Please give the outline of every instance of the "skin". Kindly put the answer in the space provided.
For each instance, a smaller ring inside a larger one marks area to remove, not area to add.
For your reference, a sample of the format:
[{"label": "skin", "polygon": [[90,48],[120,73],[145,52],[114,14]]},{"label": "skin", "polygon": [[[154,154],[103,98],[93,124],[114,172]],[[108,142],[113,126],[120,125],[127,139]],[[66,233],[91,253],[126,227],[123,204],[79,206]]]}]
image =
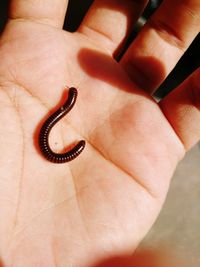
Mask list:
[{"label": "skin", "polygon": [[[146,1],[95,1],[76,33],[71,33],[61,30],[68,2],[62,0],[38,0],[11,0],[9,19],[0,41],[0,137],[1,141],[0,174],[0,255],[2,267],[31,267],[55,267],[60,266],[97,267],[99,262],[114,256],[132,253],[149,230],[160,212],[168,190],[173,172],[187,150],[200,139],[200,118],[199,69],[178,88],[158,104],[153,99],[150,95],[167,76],[199,31],[200,19],[200,0],[178,1],[166,0],[130,47],[120,62],[115,62],[114,57],[122,47],[134,23],[146,4]],[[53,150],[59,151],[80,139],[87,140],[86,148],[76,160],[66,164],[52,164],[43,158],[38,148],[38,133],[47,113],[58,104],[61,98],[66,99],[64,87],[77,87],[79,94],[77,103],[71,112],[57,125],[52,129],[50,141]],[[171,16],[171,11],[178,12],[180,16]],[[177,27],[173,32],[171,23]]]}]

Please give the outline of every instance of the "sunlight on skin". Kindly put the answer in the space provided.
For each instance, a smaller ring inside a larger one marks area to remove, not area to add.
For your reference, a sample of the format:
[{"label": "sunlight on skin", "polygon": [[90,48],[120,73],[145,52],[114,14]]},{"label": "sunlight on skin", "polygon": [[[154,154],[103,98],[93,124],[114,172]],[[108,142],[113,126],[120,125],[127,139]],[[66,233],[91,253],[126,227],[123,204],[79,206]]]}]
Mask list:
[{"label": "sunlight on skin", "polygon": [[[81,72],[76,56],[81,47],[86,45],[84,37],[82,45],[80,36],[66,34],[62,35],[56,29],[54,39],[53,30],[40,26],[37,34],[37,26],[31,23],[22,28],[22,22],[12,22],[7,27],[8,35],[3,36],[2,44],[4,55],[8,54],[7,48],[12,51],[4,61],[3,79],[1,83],[3,87],[2,102],[12,107],[12,112],[6,114],[6,120],[19,129],[10,136],[6,134],[4,140],[7,144],[5,152],[13,140],[18,140],[7,158],[11,158],[10,162],[5,163],[5,158],[1,159],[1,166],[5,164],[4,175],[15,181],[11,188],[7,186],[2,191],[1,197],[10,195],[12,205],[8,218],[6,208],[4,216],[9,221],[6,225],[2,222],[2,235],[6,238],[1,249],[3,256],[9,252],[4,251],[8,244],[14,261],[22,256],[20,264],[25,264],[23,254],[33,250],[32,257],[46,257],[51,260],[41,249],[39,244],[45,247],[48,253],[56,239],[58,243],[58,247],[66,253],[66,259],[70,256],[71,250],[78,243],[82,250],[87,254],[87,250],[95,255],[100,249],[111,253],[113,249],[126,251],[135,247],[152,224],[163,202],[170,178],[178,159],[183,155],[182,146],[155,102],[144,95],[124,92],[124,88],[130,91],[134,88],[132,84],[126,80],[122,89],[92,78],[83,73],[79,81],[75,81],[76,73]],[[43,159],[32,140],[39,121],[58,101],[63,90],[60,85],[64,85],[67,81],[74,85],[78,84],[79,96],[76,106],[63,122],[70,124],[61,126],[67,129],[59,133],[58,129],[52,142],[62,143],[66,145],[83,134],[82,138],[87,140],[87,145],[83,154],[76,160],[69,164],[60,166],[50,164]],[[10,43],[8,38],[12,31],[16,31],[15,35],[20,37]],[[119,65],[117,72],[122,73],[122,84],[125,77],[123,71]],[[34,32],[34,36],[25,37],[30,31]],[[65,247],[70,243],[71,249],[65,251]],[[6,255],[5,261],[10,260],[10,255]],[[58,45],[59,49],[55,47],[58,39]],[[74,220],[76,227],[72,229]],[[12,168],[14,162],[16,171]],[[79,261],[83,258],[81,252]],[[152,134],[157,127],[156,134]],[[93,91],[89,97],[84,97],[89,94]],[[92,46],[86,47],[93,50]],[[23,49],[19,46],[23,43]],[[65,235],[61,238],[63,231]],[[15,116],[11,115],[16,111]],[[56,245],[54,250],[58,249]]]},{"label": "sunlight on skin", "polygon": [[[114,255],[132,252],[146,234],[157,217],[165,199],[172,175],[179,160],[184,156],[185,150],[183,144],[155,101],[131,81],[121,64],[116,63],[112,56],[81,32],[69,33],[38,20],[17,19],[9,21],[0,41],[0,104],[0,123],[1,153],[0,164],[1,168],[0,179],[1,220],[0,225],[0,255],[4,266],[26,267],[39,266],[69,266],[89,267],[98,260]],[[51,145],[53,149],[58,150],[79,139],[85,139],[87,143],[84,151],[78,158],[68,164],[58,165],[46,161],[39,152],[37,141],[39,127],[44,117],[60,100],[66,85],[78,88],[78,97],[76,105],[66,117],[53,128],[51,135]],[[110,66],[100,78],[95,74],[105,66]],[[94,58],[103,62],[103,66],[92,63]],[[87,61],[82,56],[84,51],[87,55]],[[54,25],[60,25],[57,20]]]}]

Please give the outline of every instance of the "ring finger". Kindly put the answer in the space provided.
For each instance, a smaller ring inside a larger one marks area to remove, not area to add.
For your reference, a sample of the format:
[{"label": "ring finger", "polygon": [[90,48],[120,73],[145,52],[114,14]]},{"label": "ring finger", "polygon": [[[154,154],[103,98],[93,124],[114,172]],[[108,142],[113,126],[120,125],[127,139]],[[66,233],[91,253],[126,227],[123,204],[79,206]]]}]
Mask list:
[{"label": "ring finger", "polygon": [[121,61],[121,63],[132,80],[141,88],[151,93],[153,93],[156,89],[164,80],[177,63],[180,58],[198,33],[200,29],[200,0],[165,0],[144,27],[127,51]]}]

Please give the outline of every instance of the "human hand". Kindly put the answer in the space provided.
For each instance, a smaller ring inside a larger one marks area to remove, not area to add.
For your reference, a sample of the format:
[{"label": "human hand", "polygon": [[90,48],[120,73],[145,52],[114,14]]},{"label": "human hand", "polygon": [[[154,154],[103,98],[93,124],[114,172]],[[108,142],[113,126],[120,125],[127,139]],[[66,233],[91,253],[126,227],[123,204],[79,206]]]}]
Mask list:
[{"label": "human hand", "polygon": [[[146,1],[96,1],[77,32],[71,33],[61,30],[67,5],[65,0],[53,1],[11,0],[10,17],[0,41],[0,104],[0,135],[1,139],[0,178],[1,219],[0,224],[0,253],[3,266],[27,267],[38,266],[67,266],[90,267],[96,262],[113,255],[132,252],[148,231],[156,218],[165,199],[172,174],[178,162],[184,155],[185,151],[198,141],[200,134],[199,95],[199,70],[182,85],[158,104],[149,95],[165,78],[198,32],[200,5],[199,0],[191,0],[186,3],[167,0],[155,14],[151,22],[146,25],[119,63],[112,58],[120,49],[144,6]],[[45,160],[40,153],[37,144],[38,130],[45,115],[60,102],[65,85],[78,87],[79,96],[75,108],[52,130],[51,141],[52,149],[59,150],[77,140],[85,139],[87,143],[84,152],[75,160],[63,165],[53,164]]]}]

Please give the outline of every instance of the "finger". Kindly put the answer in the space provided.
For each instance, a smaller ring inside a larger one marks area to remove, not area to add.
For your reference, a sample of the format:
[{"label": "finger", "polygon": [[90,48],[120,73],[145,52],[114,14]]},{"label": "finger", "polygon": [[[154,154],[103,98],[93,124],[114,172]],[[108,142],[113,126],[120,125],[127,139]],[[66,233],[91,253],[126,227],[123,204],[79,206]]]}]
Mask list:
[{"label": "finger", "polygon": [[12,19],[24,19],[36,21],[59,28],[63,26],[66,10],[68,4],[68,0],[56,0],[52,1],[48,0],[37,0],[39,1],[31,0],[12,0],[10,6],[10,10],[9,17]]},{"label": "finger", "polygon": [[124,67],[131,78],[139,87],[152,93],[164,80],[174,67],[180,58],[196,36],[200,29],[200,0],[165,0],[161,6],[147,23],[136,39],[125,54],[121,62]]},{"label": "finger", "polygon": [[186,81],[162,100],[159,104],[164,113],[166,117],[169,121],[182,142],[187,150],[192,147],[195,143],[199,141],[200,137],[200,67],[196,72],[189,77]]},{"label": "finger", "polygon": [[78,30],[78,31],[82,33],[88,37],[97,44],[107,50],[112,54],[118,51],[129,34],[134,24],[147,4],[148,0],[128,0],[124,1],[118,0],[109,0],[111,1],[103,0],[96,0],[91,7],[84,19]]}]

